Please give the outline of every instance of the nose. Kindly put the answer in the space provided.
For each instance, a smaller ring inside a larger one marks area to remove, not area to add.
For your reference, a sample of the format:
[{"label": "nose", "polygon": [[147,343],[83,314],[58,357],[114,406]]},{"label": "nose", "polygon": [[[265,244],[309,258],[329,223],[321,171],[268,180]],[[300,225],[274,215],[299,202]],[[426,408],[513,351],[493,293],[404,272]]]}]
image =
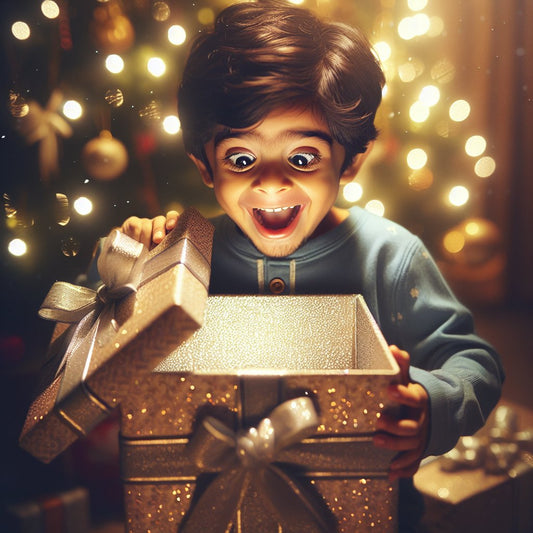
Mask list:
[{"label": "nose", "polygon": [[289,190],[292,185],[292,181],[281,172],[274,169],[270,169],[263,172],[263,173],[254,180],[252,186],[255,191],[267,194],[277,194]]}]

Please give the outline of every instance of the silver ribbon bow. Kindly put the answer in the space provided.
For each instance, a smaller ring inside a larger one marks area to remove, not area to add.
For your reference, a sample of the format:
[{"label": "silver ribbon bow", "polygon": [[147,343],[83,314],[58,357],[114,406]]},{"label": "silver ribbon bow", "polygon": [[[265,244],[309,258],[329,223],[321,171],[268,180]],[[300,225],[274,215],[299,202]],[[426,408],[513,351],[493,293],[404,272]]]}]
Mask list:
[{"label": "silver ribbon bow", "polygon": [[516,411],[506,405],[501,405],[496,409],[492,426],[488,428],[488,434],[484,436],[462,437],[456,447],[444,455],[440,460],[441,469],[448,472],[469,469],[483,468],[488,474],[501,474],[506,473],[512,475],[516,467],[526,466],[526,462],[530,463],[529,467],[533,466],[533,461],[530,454],[533,453],[533,429],[518,431],[518,417]]},{"label": "silver ribbon bow", "polygon": [[103,284],[96,290],[64,282],[55,282],[39,309],[39,315],[43,318],[60,322],[77,324],[72,333],[71,339],[57,371],[60,372],[73,352],[84,346],[84,356],[87,357],[91,352],[97,337],[100,344],[104,344],[111,334],[115,332],[114,308],[116,302],[136,291],[142,278],[142,274],[148,251],[142,244],[117,230],[113,230],[105,240],[97,264],[98,270]]},{"label": "silver ribbon bow", "polygon": [[268,418],[263,419],[257,427],[241,433],[236,433],[217,419],[209,416],[203,421],[188,445],[190,458],[205,473],[219,472],[217,476],[207,487],[180,526],[180,533],[195,533],[208,530],[212,533],[225,533],[233,521],[247,490],[251,485],[258,493],[263,495],[285,531],[295,532],[308,531],[325,533],[332,530],[329,517],[320,512],[291,477],[273,462],[281,450],[315,433],[319,419],[311,399],[306,396],[284,402],[274,409]]}]

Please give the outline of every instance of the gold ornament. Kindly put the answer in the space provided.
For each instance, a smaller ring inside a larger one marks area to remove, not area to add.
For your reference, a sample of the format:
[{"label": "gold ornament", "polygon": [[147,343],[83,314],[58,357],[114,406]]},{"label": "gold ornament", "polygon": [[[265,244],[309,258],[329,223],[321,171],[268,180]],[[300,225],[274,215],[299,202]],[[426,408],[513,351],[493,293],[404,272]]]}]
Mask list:
[{"label": "gold ornament", "polygon": [[116,178],[123,173],[128,164],[128,154],[126,148],[120,141],[113,137],[109,131],[103,130],[98,137],[91,140],[86,144],[82,151],[82,160],[85,168],[89,175],[94,178],[100,180],[111,180]]}]

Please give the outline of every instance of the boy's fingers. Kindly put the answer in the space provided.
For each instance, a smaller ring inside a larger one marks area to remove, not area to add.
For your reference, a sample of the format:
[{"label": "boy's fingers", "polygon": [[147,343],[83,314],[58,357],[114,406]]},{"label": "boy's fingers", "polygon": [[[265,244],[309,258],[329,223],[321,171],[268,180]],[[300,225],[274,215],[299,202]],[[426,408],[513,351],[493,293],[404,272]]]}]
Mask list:
[{"label": "boy's fingers", "polygon": [[162,241],[166,233],[166,227],[165,229],[166,219],[164,216],[156,216],[152,221],[152,234],[151,236],[153,243],[158,244]]},{"label": "boy's fingers", "polygon": [[173,229],[176,225],[179,217],[179,213],[174,210],[172,210],[167,212],[166,217],[165,227],[167,231],[169,231]]},{"label": "boy's fingers", "polygon": [[378,447],[401,452],[406,451],[417,450],[420,446],[421,438],[419,435],[410,437],[406,437],[388,434],[389,433],[377,433],[373,439],[373,443]]},{"label": "boy's fingers", "polygon": [[392,435],[403,437],[416,436],[420,431],[420,425],[418,421],[410,419],[398,419],[385,415],[384,415],[377,421],[376,428],[380,431],[384,431]]},{"label": "boy's fingers", "polygon": [[409,373],[410,357],[407,351],[401,350],[395,345],[391,345],[390,348],[391,352],[398,364],[400,369],[400,380],[402,384],[407,384],[409,381]]},{"label": "boy's fingers", "polygon": [[420,385],[416,383],[409,383],[407,386],[403,385],[390,385],[388,389],[388,393],[391,399],[396,402],[411,407],[423,409],[426,407],[428,400],[428,395],[426,390]]}]

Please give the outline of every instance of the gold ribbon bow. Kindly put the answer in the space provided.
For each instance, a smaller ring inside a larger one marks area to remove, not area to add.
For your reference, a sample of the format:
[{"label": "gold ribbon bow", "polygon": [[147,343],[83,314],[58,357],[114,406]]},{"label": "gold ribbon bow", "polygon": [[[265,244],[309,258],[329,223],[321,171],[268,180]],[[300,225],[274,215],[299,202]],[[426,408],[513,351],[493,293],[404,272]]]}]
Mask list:
[{"label": "gold ribbon bow", "polygon": [[200,497],[180,527],[180,533],[195,533],[199,531],[209,531],[213,533],[225,533],[230,526],[249,486],[253,486],[270,505],[284,531],[293,532],[309,531],[325,533],[333,530],[328,516],[323,516],[291,477],[274,463],[279,451],[312,435],[319,424],[319,419],[311,399],[306,396],[284,402],[274,409],[268,418],[263,419],[257,427],[241,433],[236,433],[214,417],[206,417],[188,445],[190,458],[204,472],[219,472]]},{"label": "gold ribbon bow", "polygon": [[103,284],[96,290],[63,282],[54,283],[42,304],[38,314],[45,319],[68,323],[77,323],[57,373],[62,369],[73,352],[82,349],[84,358],[91,354],[97,335],[99,344],[104,344],[110,334],[114,333],[114,310],[115,302],[136,291],[141,281],[143,269],[148,253],[147,249],[140,243],[117,230],[113,230],[105,240],[97,264],[98,270]]}]

